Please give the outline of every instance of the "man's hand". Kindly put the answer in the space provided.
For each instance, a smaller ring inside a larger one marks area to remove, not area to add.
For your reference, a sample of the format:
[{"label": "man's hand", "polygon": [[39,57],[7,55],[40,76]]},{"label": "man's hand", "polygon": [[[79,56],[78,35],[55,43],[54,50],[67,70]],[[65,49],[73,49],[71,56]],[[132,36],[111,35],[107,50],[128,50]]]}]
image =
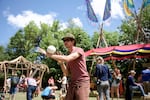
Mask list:
[{"label": "man's hand", "polygon": [[46,55],[47,54],[45,50],[39,47],[38,47],[37,51],[42,54]]}]

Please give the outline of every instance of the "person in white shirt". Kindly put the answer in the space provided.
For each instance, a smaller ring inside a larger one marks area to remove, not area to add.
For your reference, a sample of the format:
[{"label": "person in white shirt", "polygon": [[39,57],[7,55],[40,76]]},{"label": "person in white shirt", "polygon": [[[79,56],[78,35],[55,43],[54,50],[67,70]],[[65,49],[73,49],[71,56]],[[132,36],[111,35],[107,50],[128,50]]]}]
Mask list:
[{"label": "person in white shirt", "polygon": [[27,76],[26,80],[25,78],[25,83],[27,86],[27,93],[26,97],[27,95],[27,100],[32,100],[33,96],[33,94],[35,91],[37,87],[37,83],[35,78],[31,77],[31,73],[28,78]]},{"label": "person in white shirt", "polygon": [[6,81],[6,87],[7,85],[6,91],[8,92],[10,90],[11,84],[11,78],[8,78]]},{"label": "person in white shirt", "polygon": [[62,86],[61,84],[62,90],[62,94],[65,94],[67,91],[67,87],[66,89],[67,85],[67,78],[65,74],[64,74],[62,78]]}]

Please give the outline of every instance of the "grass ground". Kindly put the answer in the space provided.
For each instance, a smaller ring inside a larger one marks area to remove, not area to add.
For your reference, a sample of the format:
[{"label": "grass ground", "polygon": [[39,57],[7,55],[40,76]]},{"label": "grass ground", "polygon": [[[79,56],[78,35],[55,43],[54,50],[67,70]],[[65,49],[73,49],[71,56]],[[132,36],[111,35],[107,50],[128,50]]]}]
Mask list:
[{"label": "grass ground", "polygon": [[[18,92],[15,97],[15,100],[26,100],[26,92]],[[41,95],[40,97],[40,93],[38,97],[34,97],[33,100],[42,100]],[[59,91],[56,91],[56,100],[59,100]],[[97,100],[96,97],[90,97],[89,100]],[[139,98],[135,98],[132,100],[142,100],[140,97]],[[7,93],[6,98],[5,100],[8,100],[8,95]],[[120,98],[119,100],[126,100],[124,98]],[[112,100],[118,100],[116,98]],[[149,100],[150,100],[150,99],[146,99]]]},{"label": "grass ground", "polygon": [[[15,100],[26,100],[26,92],[18,92],[15,97]],[[40,93],[39,96],[33,98],[33,100],[42,100],[41,95],[40,97]],[[56,100],[59,100],[59,91],[56,91]],[[88,100],[96,100],[96,97],[90,97],[90,99]],[[6,98],[5,100],[9,100],[8,97],[9,97],[9,93],[8,95],[7,93]]]}]

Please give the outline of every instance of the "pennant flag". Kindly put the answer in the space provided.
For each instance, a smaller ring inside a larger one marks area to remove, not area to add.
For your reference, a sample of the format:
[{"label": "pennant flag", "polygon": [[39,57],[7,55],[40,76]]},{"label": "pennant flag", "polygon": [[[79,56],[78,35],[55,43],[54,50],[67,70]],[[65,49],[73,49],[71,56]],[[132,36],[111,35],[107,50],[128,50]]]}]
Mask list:
[{"label": "pennant flag", "polygon": [[89,19],[94,22],[98,22],[98,20],[91,5],[89,0],[86,0],[87,8],[87,14]]},{"label": "pennant flag", "polygon": [[127,0],[127,6],[130,8],[134,8],[134,5],[133,0]]},{"label": "pennant flag", "polygon": [[150,0],[144,0],[143,3],[144,1],[143,5],[143,9],[144,8],[150,4]]},{"label": "pennant flag", "polygon": [[103,21],[107,20],[110,16],[111,18],[111,4],[110,0],[106,0],[105,9],[104,10]]},{"label": "pennant flag", "polygon": [[131,16],[132,14],[129,8],[128,8],[126,0],[124,0],[123,4],[124,10],[127,16]]}]

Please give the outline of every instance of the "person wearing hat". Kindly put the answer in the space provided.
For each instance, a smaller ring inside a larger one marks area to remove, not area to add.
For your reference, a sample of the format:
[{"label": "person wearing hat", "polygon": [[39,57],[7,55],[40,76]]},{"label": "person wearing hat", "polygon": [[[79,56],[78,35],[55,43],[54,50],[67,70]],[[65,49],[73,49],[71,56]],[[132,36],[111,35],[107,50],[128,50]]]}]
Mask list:
[{"label": "person wearing hat", "polygon": [[[94,76],[95,78],[96,76],[97,84],[97,90],[99,95],[99,99],[97,100],[104,100],[104,98],[106,98],[106,100],[110,100],[110,87],[109,80],[111,77],[109,69],[107,65],[105,64],[104,63],[104,59],[103,58],[99,56],[99,57],[96,58],[96,62],[97,62],[95,71]],[[105,94],[105,97],[104,96]]]},{"label": "person wearing hat", "polygon": [[60,65],[63,72],[64,73],[70,78],[69,83],[68,81],[69,86],[67,90],[66,99],[64,100],[88,100],[89,96],[90,88],[90,78],[87,69],[86,65],[86,61],[84,53],[84,50],[82,48],[74,46],[76,45],[76,43],[75,38],[73,34],[69,33],[67,33],[62,39],[64,43],[64,45],[68,50],[68,55],[50,54],[46,52],[42,49],[41,48],[41,53],[45,54],[46,56],[51,58],[59,62]]},{"label": "person wearing hat", "polygon": [[134,70],[130,70],[129,75],[126,82],[126,97],[125,95],[126,100],[132,100],[133,93],[134,89],[135,91],[138,90],[140,91],[142,96],[147,96],[145,93],[143,88],[141,84],[135,82],[134,79],[135,81],[134,77],[136,73]]}]

